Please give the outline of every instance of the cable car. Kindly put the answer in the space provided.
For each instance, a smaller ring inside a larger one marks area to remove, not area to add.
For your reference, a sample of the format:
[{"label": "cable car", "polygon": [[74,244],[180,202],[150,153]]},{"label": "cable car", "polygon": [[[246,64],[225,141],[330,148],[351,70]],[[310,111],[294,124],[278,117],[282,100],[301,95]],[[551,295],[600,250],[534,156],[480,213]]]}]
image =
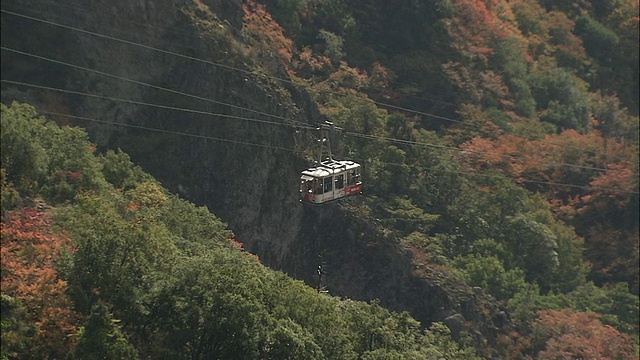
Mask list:
[{"label": "cable car", "polygon": [[352,161],[345,161],[332,160],[322,162],[316,166],[302,171],[300,188],[301,198],[302,202],[318,204],[356,194],[361,194],[363,187],[360,178],[360,165]]},{"label": "cable car", "polygon": [[[331,155],[330,145],[327,134],[329,128],[334,129],[332,124],[328,122],[321,127],[320,152],[319,159],[313,167],[302,171],[300,182],[300,201],[306,203],[319,204],[349,196],[362,193],[363,187],[360,176],[361,170],[360,164],[347,160],[334,160]],[[329,155],[328,159],[322,161],[323,147],[326,142]]]}]

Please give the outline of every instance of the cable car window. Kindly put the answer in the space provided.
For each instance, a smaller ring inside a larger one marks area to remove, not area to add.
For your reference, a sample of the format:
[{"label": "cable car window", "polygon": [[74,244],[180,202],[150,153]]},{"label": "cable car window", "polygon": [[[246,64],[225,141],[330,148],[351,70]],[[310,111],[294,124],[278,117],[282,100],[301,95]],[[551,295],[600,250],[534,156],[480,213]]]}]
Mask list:
[{"label": "cable car window", "polygon": [[314,185],[315,187],[314,194],[322,194],[324,193],[323,188],[322,180],[318,179],[314,179]]},{"label": "cable car window", "polygon": [[355,185],[357,180],[357,173],[356,169],[352,169],[354,170],[350,170],[347,174],[347,184],[350,185]]},{"label": "cable car window", "polygon": [[324,179],[324,193],[332,191],[332,177],[327,177],[325,178]]},{"label": "cable car window", "polygon": [[335,188],[338,189],[342,189],[344,186],[344,174],[340,174],[335,177]]},{"label": "cable car window", "polygon": [[302,187],[303,191],[306,192],[311,193],[313,188],[313,182],[312,180],[308,180],[304,181],[303,179],[302,184],[303,182]]}]

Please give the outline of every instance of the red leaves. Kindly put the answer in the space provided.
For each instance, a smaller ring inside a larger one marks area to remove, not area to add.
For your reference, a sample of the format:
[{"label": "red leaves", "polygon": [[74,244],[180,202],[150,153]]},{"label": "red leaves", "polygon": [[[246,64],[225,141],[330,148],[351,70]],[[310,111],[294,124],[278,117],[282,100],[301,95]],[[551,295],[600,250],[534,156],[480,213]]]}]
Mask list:
[{"label": "red leaves", "polygon": [[30,319],[38,329],[33,339],[36,346],[29,352],[35,356],[41,351],[51,354],[51,350],[62,357],[72,345],[72,339],[69,335],[74,334],[76,329],[74,325],[78,317],[72,310],[72,305],[65,293],[68,284],[59,277],[53,266],[54,257],[64,248],[70,249],[69,238],[64,235],[54,233],[50,230],[46,215],[33,208],[26,208],[19,212],[10,213],[0,227],[1,242],[0,255],[2,270],[2,292],[22,301],[29,313]]},{"label": "red leaves", "polygon": [[232,244],[242,252],[246,253],[246,254],[252,258],[257,262],[260,262],[259,257],[256,255],[249,252],[244,248],[244,244],[242,242],[238,241],[234,238],[229,238],[231,239],[228,239]]},{"label": "red leaves", "polygon": [[236,240],[234,239],[236,238],[232,238],[228,240],[241,251],[245,251],[243,243]]},{"label": "red leaves", "polygon": [[[573,191],[569,194],[575,197],[575,189],[591,187],[593,196],[617,194],[627,195],[636,190],[635,175],[628,165],[629,148],[617,143],[608,142],[597,132],[587,135],[580,134],[574,130],[568,130],[559,135],[549,135],[543,140],[529,140],[509,134],[500,135],[494,139],[481,138],[477,137],[461,145],[467,164],[478,170],[489,168],[501,170],[505,175],[523,182],[530,180],[572,185]],[[549,189],[548,195],[553,198],[557,193],[567,191],[561,186]],[[580,191],[582,197],[586,191]],[[589,180],[585,181],[586,176]]]},{"label": "red leaves", "polygon": [[[244,22],[252,39],[252,45],[260,49],[259,54],[269,54],[270,57],[276,58],[283,64],[288,67],[291,62],[293,51],[293,42],[285,36],[283,30],[265,9],[264,5],[255,3],[254,1],[248,1],[244,6],[245,13],[244,18]],[[264,59],[268,66],[271,59]]]},{"label": "red leaves", "polygon": [[496,41],[501,41],[508,38],[517,39],[522,38],[515,25],[515,20],[509,4],[504,1],[466,0],[454,0],[454,4],[456,16],[452,17],[449,29],[454,38],[455,45],[460,51],[483,61],[487,61],[493,54]]},{"label": "red leaves", "polygon": [[527,140],[507,134],[490,139],[476,137],[462,145],[464,160],[469,166],[480,172],[490,169],[500,170],[504,175],[524,184],[527,188],[542,193],[547,199],[558,217],[574,226],[578,234],[585,237],[585,256],[592,266],[591,272],[599,284],[607,282],[628,282],[637,288],[637,252],[638,246],[637,221],[634,209],[635,194],[638,190],[638,179],[631,164],[636,157],[633,147],[611,138],[604,138],[598,130],[588,134],[581,134],[574,130],[568,130],[559,135],[548,135],[544,140]]},{"label": "red leaves", "polygon": [[521,181],[526,180],[525,175],[532,176],[537,180],[547,180],[547,176],[542,173],[546,169],[545,158],[549,157],[545,146],[537,142],[529,141],[525,141],[521,138],[513,135],[506,134],[498,137],[496,140],[491,140],[477,137],[461,145],[466,157],[465,159],[470,166],[478,170],[482,170],[488,168],[502,170],[507,176],[515,178]]},{"label": "red leaves", "polygon": [[611,359],[636,359],[633,339],[629,335],[620,333],[612,327],[601,323],[595,313],[574,312],[571,308],[558,311],[540,311],[538,320],[534,325],[537,332],[545,334],[547,339],[545,350],[539,352],[537,359],[600,359],[604,360]]},{"label": "red leaves", "polygon": [[625,194],[638,190],[637,187],[636,176],[631,169],[620,164],[611,164],[607,166],[608,172],[603,172],[592,181],[590,183],[596,196],[601,196]]},{"label": "red leaves", "polygon": [[82,180],[84,177],[84,173],[81,171],[77,171],[75,172],[71,171],[67,171],[67,179],[72,182],[77,182],[82,181]]}]

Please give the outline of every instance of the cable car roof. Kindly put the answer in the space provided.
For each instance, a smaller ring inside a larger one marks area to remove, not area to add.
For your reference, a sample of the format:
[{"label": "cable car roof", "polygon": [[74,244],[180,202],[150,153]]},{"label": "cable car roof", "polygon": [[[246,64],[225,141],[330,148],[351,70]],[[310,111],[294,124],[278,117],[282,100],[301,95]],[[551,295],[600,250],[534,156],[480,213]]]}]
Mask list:
[{"label": "cable car roof", "polygon": [[327,160],[329,161],[324,161],[319,165],[310,168],[303,171],[301,175],[305,175],[313,177],[322,177],[334,174],[361,167],[359,163],[347,160]]}]

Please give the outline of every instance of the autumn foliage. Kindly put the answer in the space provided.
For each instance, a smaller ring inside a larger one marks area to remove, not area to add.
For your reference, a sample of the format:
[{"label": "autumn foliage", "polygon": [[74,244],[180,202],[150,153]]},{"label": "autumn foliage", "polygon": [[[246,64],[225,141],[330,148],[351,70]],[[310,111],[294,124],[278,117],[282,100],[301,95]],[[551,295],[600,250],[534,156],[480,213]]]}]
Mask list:
[{"label": "autumn foliage", "polygon": [[271,68],[272,71],[277,71],[278,67],[283,65],[287,66],[291,63],[293,48],[292,41],[285,36],[281,27],[272,19],[271,15],[266,11],[264,6],[253,1],[248,1],[244,6],[244,21],[246,25],[246,30],[251,40],[251,44],[255,49],[264,64]]},{"label": "autumn foliage", "polygon": [[489,169],[498,169],[505,175],[527,188],[544,194],[551,204],[554,211],[559,217],[576,227],[580,235],[585,237],[586,256],[592,265],[592,277],[599,283],[626,281],[634,288],[638,287],[637,266],[638,241],[637,232],[637,201],[638,174],[634,172],[632,163],[634,157],[632,147],[624,143],[603,137],[599,130],[589,134],[581,134],[575,130],[566,130],[557,135],[550,134],[543,139],[525,139],[521,136],[503,134],[492,138],[476,137],[462,144],[462,158],[468,166],[480,173]]},{"label": "autumn foliage", "polygon": [[545,360],[558,359],[590,359],[611,360],[615,359],[626,360],[637,359],[632,339],[629,335],[620,333],[612,327],[601,323],[595,313],[574,312],[571,308],[558,311],[541,311],[534,327],[538,342],[545,341],[544,349],[538,353],[537,359]]},{"label": "autumn foliage", "polygon": [[52,233],[47,214],[32,208],[26,208],[9,214],[0,225],[1,241],[2,293],[19,300],[28,310],[28,321],[34,325],[36,330],[31,340],[32,346],[31,354],[47,358],[62,358],[72,347],[78,316],[72,309],[72,305],[66,294],[67,283],[59,277],[54,267],[54,258],[63,251],[70,251],[69,238],[63,234]]},{"label": "autumn foliage", "polygon": [[[326,207],[331,216],[353,208],[358,220],[371,222],[371,234],[409,248],[415,256],[405,264],[371,261],[371,270],[402,275],[414,266],[411,280],[446,293],[447,304],[438,304],[439,295],[404,299],[372,283],[353,294],[413,311],[433,326],[451,311],[459,312],[479,354],[489,354],[503,343],[513,359],[636,359],[638,349],[639,238],[638,181],[638,1],[410,0],[273,0],[195,1],[167,6],[180,12],[157,28],[162,37],[135,40],[163,49],[163,56],[141,56],[153,71],[141,75],[125,61],[104,58],[122,77],[149,76],[156,88],[185,94],[195,92],[221,106],[230,105],[220,117],[233,118],[249,109],[303,124],[330,120],[343,130],[335,152],[362,163],[368,194],[347,207]],[[237,178],[218,147],[203,149],[212,161],[197,165],[202,149],[192,137],[215,131],[211,144],[254,131],[253,118],[238,117],[246,133],[226,125],[191,126],[201,106],[187,99],[157,98],[154,113],[137,107],[155,94],[141,90],[135,100],[124,97],[148,82],[136,82],[122,94],[131,108],[121,108],[113,98],[107,106],[32,91],[27,98],[44,99],[43,110],[118,119],[108,127],[100,121],[90,126],[101,145],[92,145],[85,131],[48,122],[29,105],[2,106],[1,207],[2,346],[0,358],[89,358],[115,342],[129,357],[156,358],[476,358],[468,348],[461,357],[444,332],[441,346],[407,314],[396,316],[372,305],[334,299],[264,267],[216,216],[173,195],[131,163],[133,157],[188,195],[211,205],[220,191],[230,214],[255,214],[239,206],[229,179]],[[51,24],[26,24],[3,11],[3,35],[26,52],[33,44],[59,55],[59,62],[100,66],[99,56],[122,52],[124,60],[135,57],[128,40],[111,49],[106,36],[102,45],[78,38],[68,44],[67,29],[54,32],[57,41],[45,43]],[[253,239],[265,262],[304,277],[310,236],[293,219],[281,222],[291,240]],[[273,225],[262,216],[295,192],[248,194],[263,188],[250,186],[241,191],[261,200],[257,220],[228,219],[249,235],[255,231],[240,224]],[[68,71],[59,73],[59,82],[77,85],[75,96],[119,89]],[[286,143],[265,132],[265,154],[280,146],[306,147],[310,142],[303,125]],[[20,64],[3,65],[12,76],[49,80],[41,65]],[[353,229],[337,229],[370,247],[381,242]],[[245,142],[238,142],[232,151],[243,159],[260,158]],[[274,159],[291,164],[301,163],[305,158],[299,151]],[[348,290],[352,276],[336,273],[336,289]],[[170,10],[151,6],[138,21],[146,21]],[[300,176],[285,165],[277,175],[294,182]],[[132,153],[132,158],[120,151],[95,154],[115,144]],[[190,66],[192,60],[203,60],[208,71]],[[9,98],[22,91],[3,83]],[[127,20],[116,1],[112,12]],[[478,320],[478,308],[494,312]],[[101,21],[88,26],[99,34]],[[191,112],[179,117],[164,110]],[[236,104],[217,102],[243,98]]]}]

